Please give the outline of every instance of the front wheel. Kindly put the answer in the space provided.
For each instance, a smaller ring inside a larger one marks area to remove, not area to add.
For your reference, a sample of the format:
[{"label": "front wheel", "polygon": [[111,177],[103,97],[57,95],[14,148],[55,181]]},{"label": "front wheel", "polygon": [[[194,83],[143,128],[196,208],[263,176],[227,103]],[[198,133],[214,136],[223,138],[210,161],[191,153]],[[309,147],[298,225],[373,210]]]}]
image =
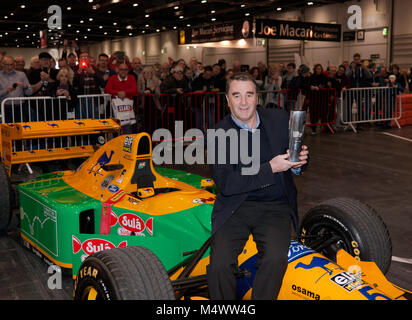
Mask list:
[{"label": "front wheel", "polygon": [[375,263],[385,275],[391,265],[392,249],[392,245],[389,232],[384,222],[374,209],[365,204],[353,199],[345,198],[336,198],[321,203],[308,211],[303,218],[301,224],[299,232],[302,243],[324,255],[331,260],[336,261],[336,254],[339,249],[343,249],[359,260],[376,262]]},{"label": "front wheel", "polygon": [[164,267],[158,258],[148,249],[141,247],[123,247],[97,252],[86,259],[82,264],[77,275],[74,286],[73,295],[74,300],[174,300],[175,298],[173,289],[167,273]]}]

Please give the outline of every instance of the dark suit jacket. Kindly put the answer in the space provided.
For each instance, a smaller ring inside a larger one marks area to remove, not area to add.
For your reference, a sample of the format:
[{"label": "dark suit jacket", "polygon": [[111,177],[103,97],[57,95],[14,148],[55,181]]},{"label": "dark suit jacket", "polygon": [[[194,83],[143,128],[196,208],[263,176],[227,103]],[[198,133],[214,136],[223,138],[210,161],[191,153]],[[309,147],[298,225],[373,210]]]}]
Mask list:
[{"label": "dark suit jacket", "polygon": [[[256,175],[242,175],[238,166],[225,162],[228,164],[215,164],[211,165],[211,172],[215,183],[219,191],[215,201],[212,213],[212,234],[224,224],[224,223],[241,205],[247,197],[247,193],[254,190],[265,187],[273,182],[273,174],[269,162],[261,164],[259,171]],[[259,117],[269,139],[271,149],[275,156],[285,154],[289,146],[289,116],[285,111],[277,109],[264,109],[258,108]],[[298,223],[297,206],[297,191],[292,176],[291,170],[279,173],[282,187],[287,197],[289,203],[293,211],[293,219],[295,230],[297,230]],[[221,122],[216,125],[216,129],[222,129],[226,131],[232,128],[240,130],[233,122],[229,113]],[[227,144],[226,153],[229,149],[229,144]],[[218,152],[216,143],[216,154]]]}]

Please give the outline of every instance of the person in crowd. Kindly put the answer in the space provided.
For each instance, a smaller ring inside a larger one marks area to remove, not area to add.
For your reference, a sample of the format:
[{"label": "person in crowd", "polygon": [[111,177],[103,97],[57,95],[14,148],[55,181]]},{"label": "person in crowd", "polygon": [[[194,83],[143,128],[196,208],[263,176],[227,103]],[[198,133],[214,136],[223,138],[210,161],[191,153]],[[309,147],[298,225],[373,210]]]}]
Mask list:
[{"label": "person in crowd", "polygon": [[407,82],[406,75],[401,72],[400,69],[399,65],[395,64],[394,63],[391,67],[391,75],[395,75],[396,79],[395,83],[397,86],[398,90],[404,91],[407,85]]},{"label": "person in crowd", "polygon": [[235,60],[233,63],[232,69],[234,73],[237,73],[241,71],[241,62],[239,60]]},{"label": "person in crowd", "polygon": [[[2,60],[2,69],[0,72],[0,105],[4,99],[14,97],[19,97],[30,96],[32,93],[32,89],[25,73],[21,71],[15,70],[15,62],[13,57],[9,56],[4,56]],[[22,122],[23,120],[27,121],[27,114],[25,113],[26,107],[23,108],[24,116],[24,120],[20,112],[20,104],[13,107],[12,103],[5,105],[5,122]]]},{"label": "person in crowd", "polygon": [[347,75],[351,82],[351,87],[354,88],[360,88],[371,87],[372,85],[372,76],[370,72],[364,65],[361,60],[361,58],[360,54],[356,53],[355,53],[353,57],[353,61],[347,69],[346,75]]},{"label": "person in crowd", "polygon": [[268,70],[269,71],[266,65],[263,61],[259,61],[257,64],[257,66],[259,69],[261,77],[262,82],[264,82],[268,74]]},{"label": "person in crowd", "polygon": [[249,70],[249,72],[254,79],[258,86],[258,91],[259,91],[263,90],[263,84],[262,75],[260,70],[256,65]]},{"label": "person in crowd", "polygon": [[[307,97],[310,92],[310,71],[309,67],[304,64],[299,66],[298,72],[298,76],[293,78],[290,84],[290,95],[289,92],[286,98],[286,103],[282,104],[285,106],[284,109],[289,112],[292,109],[298,109],[307,110],[308,107],[307,103],[308,99],[302,99],[302,97]],[[298,101],[300,104],[296,105]],[[299,105],[303,102],[303,105]],[[298,100],[299,96],[301,98]]]},{"label": "person in crowd", "polygon": [[281,90],[282,82],[282,78],[279,72],[278,71],[276,66],[272,65],[270,65],[268,74],[264,82],[264,91],[269,91],[266,93],[265,106],[265,107],[270,108],[278,108],[279,102],[278,103],[279,91]]},{"label": "person in crowd", "polygon": [[51,67],[51,62],[52,56],[47,52],[41,52],[39,55],[40,65],[40,69],[33,70],[30,74],[29,81],[32,86],[33,91],[33,95],[41,96],[45,96],[48,90],[48,85],[56,81],[58,70]]},{"label": "person in crowd", "polygon": [[226,86],[225,84],[224,73],[220,72],[222,71],[220,65],[217,63],[212,66],[213,72],[213,79],[215,88],[219,89],[219,92],[225,92],[225,88]]},{"label": "person in crowd", "polygon": [[166,77],[170,75],[170,67],[168,63],[166,62],[165,62],[161,64],[160,69],[160,74],[158,78],[162,83],[166,78]]},{"label": "person in crowd", "polygon": [[138,92],[142,94],[142,96],[139,96],[140,106],[142,106],[142,110],[144,119],[146,119],[145,124],[149,124],[151,126],[149,128],[145,128],[146,131],[151,133],[155,129],[161,127],[161,122],[163,114],[163,109],[161,105],[160,98],[161,94],[160,89],[160,81],[154,73],[154,69],[150,66],[145,66],[139,76],[137,84]]},{"label": "person in crowd", "polygon": [[129,71],[133,69],[128,57],[125,53],[124,51],[115,51],[109,59],[109,68],[116,72],[120,64],[126,64],[128,67]]},{"label": "person in crowd", "polygon": [[313,74],[310,76],[309,83],[311,91],[309,96],[310,110],[309,109],[312,133],[315,136],[317,127],[316,125],[320,118],[322,123],[326,123],[325,115],[329,114],[328,107],[330,102],[328,98],[329,96],[329,92],[320,90],[327,88],[328,78],[324,73],[323,68],[321,64],[316,64],[313,70]]},{"label": "person in crowd", "polygon": [[346,69],[344,65],[343,64],[338,67],[335,78],[336,82],[336,95],[337,99],[336,114],[337,112],[336,118],[335,129],[340,126],[342,125],[342,121],[346,121],[346,115],[345,113],[343,120],[341,116],[342,110],[342,93],[345,93],[347,89],[350,89],[351,85],[349,78],[346,75]]},{"label": "person in crowd", "polygon": [[175,66],[171,71],[171,74],[166,77],[162,82],[160,88],[162,93],[169,94],[182,94],[189,91],[188,85],[187,81],[184,76],[184,69],[179,66]]},{"label": "person in crowd", "polygon": [[[76,41],[74,40],[70,40],[64,39],[63,41],[63,45],[62,58],[66,58],[70,68],[75,72],[76,72],[78,68],[77,61],[77,57],[79,57],[81,52],[79,47]],[[70,48],[70,47],[74,49],[74,52],[72,52],[68,53],[68,48]]]},{"label": "person in crowd", "polygon": [[[278,70],[282,77],[284,77],[288,71],[286,67],[285,69],[285,64],[283,63],[279,63],[278,68]],[[296,66],[295,67],[296,69]]]},{"label": "person in crowd", "polygon": [[68,64],[71,69],[75,72],[76,72],[78,68],[77,59],[76,55],[73,53],[69,53],[67,57]]},{"label": "person in crowd", "polygon": [[187,65],[184,69],[184,76],[186,79],[188,83],[189,91],[192,91],[192,84],[194,80],[194,73],[192,69],[188,66]]},{"label": "person in crowd", "polygon": [[98,57],[98,62],[96,70],[96,74],[98,81],[98,85],[100,89],[101,92],[103,93],[106,86],[108,80],[110,76],[116,75],[116,72],[108,67],[109,61],[109,56],[104,53],[100,53]]},{"label": "person in crowd", "polygon": [[138,92],[137,83],[133,75],[129,74],[129,69],[127,63],[122,63],[117,68],[118,72],[116,75],[112,75],[108,80],[105,89],[105,93],[111,94],[112,98],[117,97],[121,99],[127,98],[133,100],[133,97],[137,96]]},{"label": "person in crowd", "polygon": [[131,63],[132,69],[129,73],[135,77],[135,79],[139,79],[139,77],[143,69],[142,63],[140,58],[136,57],[134,58],[133,58]]},{"label": "person in crowd", "polygon": [[385,87],[388,81],[389,81],[389,77],[390,73],[387,70],[386,66],[379,66],[377,70],[377,74],[375,78],[375,83],[372,85],[375,87]]},{"label": "person in crowd", "polygon": [[25,69],[25,60],[23,56],[16,56],[15,59],[15,70],[17,71],[21,71],[25,73],[27,72],[27,69]]},{"label": "person in crowd", "polygon": [[28,70],[27,68],[26,75],[29,80],[31,72],[35,70],[40,69],[40,61],[38,57],[39,56],[35,56],[30,59],[30,67]]},{"label": "person in crowd", "polygon": [[67,119],[67,112],[73,112],[78,103],[77,93],[73,85],[73,80],[74,74],[72,70],[67,66],[60,69],[56,77],[56,82],[52,83],[48,88],[47,95],[54,97],[65,97],[66,99],[65,103],[54,103],[54,113],[55,119]]},{"label": "person in crowd", "polygon": [[[76,71],[74,76],[73,85],[78,95],[94,95],[102,93],[99,88],[99,80],[96,71],[96,67],[90,65],[88,58],[90,57],[87,51],[80,52],[78,67]],[[93,97],[89,97],[85,98],[79,98],[80,103],[76,107],[76,118],[100,118],[100,113],[99,106]]]},{"label": "person in crowd", "polygon": [[[287,64],[287,70],[282,79],[282,89],[290,89],[290,85],[293,78],[297,76],[296,68],[296,64],[294,63],[291,63]],[[282,71],[279,71],[279,73],[282,77]]]}]

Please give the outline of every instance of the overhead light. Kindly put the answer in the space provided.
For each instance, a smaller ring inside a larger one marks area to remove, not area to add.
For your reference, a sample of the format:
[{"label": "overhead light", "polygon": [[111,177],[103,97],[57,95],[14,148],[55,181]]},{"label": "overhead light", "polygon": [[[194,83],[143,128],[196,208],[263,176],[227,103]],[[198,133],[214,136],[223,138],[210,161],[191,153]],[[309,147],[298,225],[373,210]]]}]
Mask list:
[{"label": "overhead light", "polygon": [[179,6],[174,6],[174,8],[175,10],[179,9]]},{"label": "overhead light", "polygon": [[129,32],[129,36],[132,36],[134,34],[130,33]]},{"label": "overhead light", "polygon": [[71,24],[68,24],[67,27],[71,27]]},{"label": "overhead light", "polygon": [[76,33],[79,33],[81,31],[77,30],[76,29]]},{"label": "overhead light", "polygon": [[9,16],[4,16],[4,19],[7,19],[8,17]]},{"label": "overhead light", "polygon": [[25,7],[25,5],[23,4],[20,6],[23,10]]},{"label": "overhead light", "polygon": [[173,29],[177,29],[177,26],[174,26]]},{"label": "overhead light", "polygon": [[67,7],[67,10],[70,11],[71,9],[71,7]]},{"label": "overhead light", "polygon": [[82,20],[80,20],[80,23],[84,23],[84,21]]},{"label": "overhead light", "polygon": [[133,7],[137,7],[138,5],[138,3],[134,3],[133,6]]},{"label": "overhead light", "polygon": [[202,4],[207,3],[207,0],[202,0],[201,2]]},{"label": "overhead light", "polygon": [[245,13],[245,16],[249,16],[251,14],[249,13]]},{"label": "overhead light", "polygon": [[310,6],[314,4],[314,2],[310,1],[306,3],[308,4],[306,5],[309,5]]},{"label": "overhead light", "polygon": [[149,16],[149,14],[146,14],[145,17],[148,18]]},{"label": "overhead light", "polygon": [[106,12],[109,14],[111,14],[113,12],[110,10]]},{"label": "overhead light", "polygon": [[156,29],[156,32],[160,32],[160,29]]},{"label": "overhead light", "polygon": [[275,10],[280,11],[283,9],[280,7],[279,7]]},{"label": "overhead light", "polygon": [[89,21],[93,21],[93,18],[89,18]]},{"label": "overhead light", "polygon": [[102,29],[104,27],[100,25],[99,28],[100,29]]},{"label": "overhead light", "polygon": [[211,10],[211,12],[213,15],[216,11],[215,10]]},{"label": "overhead light", "polygon": [[149,27],[149,24],[146,24],[145,26],[146,28]]},{"label": "overhead light", "polygon": [[84,39],[87,39],[87,36],[84,36]]},{"label": "overhead light", "polygon": [[188,24],[187,23],[187,27],[190,27],[192,25]]},{"label": "overhead light", "polygon": [[216,18],[211,18],[211,21],[216,21]]},{"label": "overhead light", "polygon": [[92,30],[89,28],[86,30],[89,32]]},{"label": "overhead light", "polygon": [[107,35],[107,32],[104,32],[104,35]]},{"label": "overhead light", "polygon": [[92,0],[88,0],[89,3],[92,3],[94,1]]},{"label": "overhead light", "polygon": [[111,3],[114,3],[112,4],[120,2],[120,0],[111,0]]},{"label": "overhead light", "polygon": [[117,22],[113,22],[113,25],[117,25]]},{"label": "overhead light", "polygon": [[116,32],[120,32],[119,28],[118,30],[117,28]]},{"label": "overhead light", "polygon": [[183,19],[185,17],[182,15],[178,17],[181,19]]}]

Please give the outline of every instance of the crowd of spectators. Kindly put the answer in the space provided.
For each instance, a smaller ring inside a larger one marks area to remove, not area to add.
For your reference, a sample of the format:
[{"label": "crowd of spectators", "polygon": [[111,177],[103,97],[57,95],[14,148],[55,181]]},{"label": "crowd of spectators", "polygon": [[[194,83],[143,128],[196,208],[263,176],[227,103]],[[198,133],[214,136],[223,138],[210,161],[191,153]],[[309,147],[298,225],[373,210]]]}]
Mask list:
[{"label": "crowd of spectators", "polygon": [[[28,69],[22,56],[13,57],[6,55],[0,55],[0,102],[9,97],[38,96],[65,96],[69,102],[70,109],[76,109],[80,103],[76,96],[103,93],[110,94],[114,97],[134,99],[137,95],[150,95],[153,99],[155,107],[161,111],[163,107],[160,102],[160,94],[181,94],[191,92],[225,92],[227,79],[234,73],[247,70],[255,79],[261,91],[278,92],[283,89],[287,89],[306,93],[328,88],[336,89],[336,96],[339,97],[341,92],[349,88],[378,87],[396,87],[400,93],[412,91],[412,72],[402,72],[396,64],[389,68],[371,63],[366,67],[359,54],[355,54],[351,63],[347,61],[338,66],[329,65],[325,71],[321,64],[316,64],[312,70],[306,65],[297,66],[293,63],[266,66],[262,61],[255,66],[250,67],[242,65],[240,61],[234,61],[232,68],[228,67],[225,60],[221,59],[213,65],[204,65],[194,57],[187,61],[180,59],[174,62],[171,58],[167,63],[144,66],[139,58],[129,59],[124,52],[116,51],[110,56],[104,53],[95,58],[85,51],[81,51],[75,42],[65,41],[62,57],[55,61],[49,53],[43,52],[32,58]],[[277,107],[280,100],[277,94],[268,94],[259,102],[266,107]],[[68,48],[74,48],[74,52],[69,52]]]}]

